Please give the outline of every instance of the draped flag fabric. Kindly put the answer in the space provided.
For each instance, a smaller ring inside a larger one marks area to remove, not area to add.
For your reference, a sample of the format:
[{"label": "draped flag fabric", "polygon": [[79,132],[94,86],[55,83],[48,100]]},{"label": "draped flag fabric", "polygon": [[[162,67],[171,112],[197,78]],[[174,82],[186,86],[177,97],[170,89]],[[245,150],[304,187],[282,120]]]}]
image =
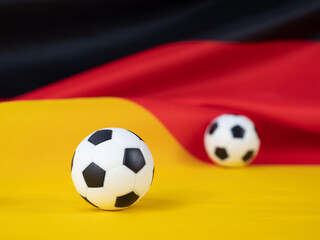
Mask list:
[{"label": "draped flag fabric", "polygon": [[263,143],[256,163],[283,164],[319,164],[320,104],[319,64],[320,6],[319,1],[261,1],[257,2],[217,1],[158,2],[151,5],[142,0],[134,2],[66,1],[35,2],[31,1],[8,1],[0,7],[2,22],[11,22],[2,31],[2,49],[0,56],[0,97],[1,101],[34,99],[109,96],[122,97],[137,102],[153,113],[189,152],[201,160],[209,161],[203,149],[202,138],[205,127],[213,118],[222,113],[237,113],[246,115],[255,121]]},{"label": "draped flag fabric", "polygon": [[165,44],[190,40],[198,40],[226,42],[258,42],[281,40],[313,40],[318,41],[320,37],[320,2],[316,0],[267,0],[255,1],[217,0],[155,1],[151,4],[145,0],[129,1],[125,0],[113,1],[89,0],[52,0],[48,1],[28,0],[1,0],[0,5],[0,20],[2,24],[0,36],[0,74],[1,78],[0,87],[0,98],[10,98],[103,64],[147,49]]},{"label": "draped flag fabric", "polygon": [[130,99],[145,107],[157,116],[177,139],[187,150],[200,159],[208,161],[204,150],[202,137],[207,124],[216,116],[223,113],[237,113],[246,115],[253,119],[261,136],[262,142],[261,152],[255,163],[286,164],[320,164],[320,150],[319,146],[320,134],[320,73],[319,69],[320,57],[320,44],[316,42],[298,41],[285,42],[251,43],[224,43],[202,42],[186,42],[166,45],[148,50],[80,74],[17,97],[16,100],[32,99],[107,96],[115,96]]}]

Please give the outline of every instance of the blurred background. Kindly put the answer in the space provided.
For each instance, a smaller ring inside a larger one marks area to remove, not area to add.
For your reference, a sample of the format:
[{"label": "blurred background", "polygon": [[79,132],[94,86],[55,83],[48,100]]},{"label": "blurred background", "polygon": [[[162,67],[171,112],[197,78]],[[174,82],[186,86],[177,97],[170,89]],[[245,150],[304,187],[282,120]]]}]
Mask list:
[{"label": "blurred background", "polygon": [[93,97],[121,97],[139,104],[155,115],[184,147],[197,158],[208,161],[203,145],[203,133],[211,120],[223,113],[244,114],[254,121],[263,143],[256,163],[281,164],[318,164],[320,125],[320,73],[318,68],[320,60],[320,0],[231,1],[150,1],[50,0],[7,0],[0,3],[0,20],[1,24],[0,41],[0,97],[3,101],[18,100]]},{"label": "blurred background", "polygon": [[250,1],[224,0],[198,1],[147,1],[143,0],[129,1],[123,0],[113,1],[91,0],[0,0],[0,20],[1,24],[0,41],[0,100],[14,97],[86,70],[147,49],[164,44],[189,40],[204,40],[230,42],[243,42],[298,39],[303,40],[320,40],[320,2],[316,0],[272,0]]}]

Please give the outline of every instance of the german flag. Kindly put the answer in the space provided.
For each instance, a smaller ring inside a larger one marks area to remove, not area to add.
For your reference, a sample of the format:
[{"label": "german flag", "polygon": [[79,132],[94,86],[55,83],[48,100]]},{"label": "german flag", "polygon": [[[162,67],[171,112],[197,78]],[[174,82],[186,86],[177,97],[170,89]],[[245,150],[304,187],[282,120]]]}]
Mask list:
[{"label": "german flag", "polygon": [[[1,239],[84,239],[88,238],[153,239],[319,239],[320,209],[319,201],[320,173],[320,21],[320,1],[265,1],[144,1],[56,0],[44,1],[28,0],[24,1],[12,0],[0,2],[0,20],[2,24],[0,39],[0,116],[1,174],[0,209]],[[105,127],[119,127],[131,130],[143,138],[154,156],[156,171],[153,186],[141,202],[127,210],[119,212],[101,212],[86,204],[75,192],[70,176],[70,164],[75,148],[89,133]],[[239,169],[222,169],[211,163],[204,150],[203,137],[206,128],[212,119],[223,113],[242,114],[253,120],[261,138],[261,150],[250,167]]]}]

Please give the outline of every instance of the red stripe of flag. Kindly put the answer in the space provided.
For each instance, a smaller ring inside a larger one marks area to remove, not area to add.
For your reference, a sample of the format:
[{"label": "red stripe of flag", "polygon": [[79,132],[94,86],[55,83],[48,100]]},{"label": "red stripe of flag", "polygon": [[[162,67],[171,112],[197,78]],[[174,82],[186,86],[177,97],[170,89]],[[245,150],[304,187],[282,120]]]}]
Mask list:
[{"label": "red stripe of flag", "polygon": [[171,44],[151,49],[107,64],[71,77],[15,98],[15,100],[107,96],[115,96],[130,99],[144,106],[160,119],[183,146],[198,158],[208,160],[204,151],[202,140],[206,125],[219,114],[227,112],[243,114],[248,116],[255,121],[262,140],[261,151],[255,163],[300,164],[320,164],[320,43],[305,41],[293,41],[250,43],[227,43],[194,41]]}]

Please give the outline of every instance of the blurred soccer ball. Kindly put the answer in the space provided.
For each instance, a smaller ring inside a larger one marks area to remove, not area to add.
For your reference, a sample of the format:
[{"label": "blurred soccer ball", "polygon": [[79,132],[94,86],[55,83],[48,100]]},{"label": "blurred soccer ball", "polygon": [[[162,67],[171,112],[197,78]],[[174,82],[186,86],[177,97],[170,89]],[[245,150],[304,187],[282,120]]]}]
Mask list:
[{"label": "blurred soccer ball", "polygon": [[246,117],[241,115],[223,114],[213,120],[207,127],[204,137],[204,143],[205,149],[210,159],[218,165],[226,167],[238,167],[245,166],[252,162],[259,150],[260,144],[260,140],[258,134],[252,121]]}]

